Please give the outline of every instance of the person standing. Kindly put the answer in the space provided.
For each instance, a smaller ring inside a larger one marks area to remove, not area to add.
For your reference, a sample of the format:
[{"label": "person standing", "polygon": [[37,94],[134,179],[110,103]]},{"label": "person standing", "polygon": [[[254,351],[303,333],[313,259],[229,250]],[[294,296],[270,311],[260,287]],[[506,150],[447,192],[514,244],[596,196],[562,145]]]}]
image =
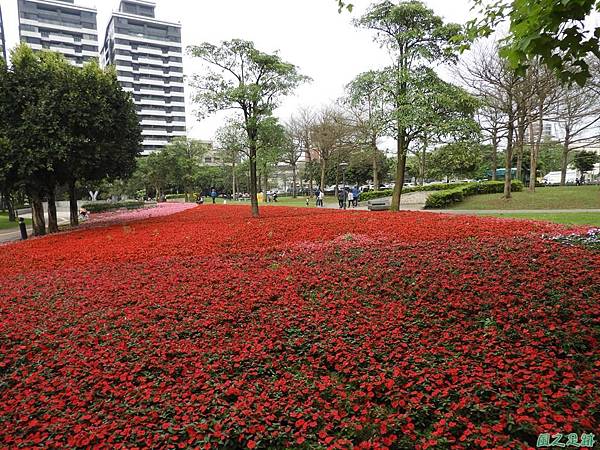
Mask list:
[{"label": "person standing", "polygon": [[318,201],[318,206],[323,207],[324,207],[324,199],[325,195],[323,191],[321,191],[319,192]]},{"label": "person standing", "polygon": [[338,194],[339,208],[342,209],[344,208],[346,199],[346,193],[345,189],[343,189],[338,192]]},{"label": "person standing", "polygon": [[357,207],[358,205],[359,197],[360,195],[359,191],[357,187],[354,187],[352,193],[353,191],[354,207]]},{"label": "person standing", "polygon": [[212,203],[214,204],[216,203],[217,193],[215,189],[213,188],[211,191],[210,195],[212,199]]},{"label": "person standing", "polygon": [[351,191],[349,191],[347,197],[348,204],[348,208],[350,208],[354,206],[354,199],[353,192]]}]

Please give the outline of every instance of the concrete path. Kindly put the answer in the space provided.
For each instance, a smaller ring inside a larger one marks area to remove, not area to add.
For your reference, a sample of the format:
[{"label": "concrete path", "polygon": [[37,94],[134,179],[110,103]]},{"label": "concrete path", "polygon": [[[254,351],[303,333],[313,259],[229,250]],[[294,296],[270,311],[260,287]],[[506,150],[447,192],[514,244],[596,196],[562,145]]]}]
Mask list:
[{"label": "concrete path", "polygon": [[[431,192],[427,191],[428,192],[413,192],[402,195],[401,199],[400,210],[412,211],[416,211],[421,210],[424,208],[426,201]],[[358,207],[354,208],[348,208],[351,210],[368,210],[367,202],[360,202]],[[325,206],[326,208],[335,209],[339,209],[339,205],[335,203],[326,203]],[[381,200],[387,200],[391,201],[391,197],[385,197]]]},{"label": "concrete path", "polygon": [[[4,230],[0,231],[0,244],[10,242],[16,241],[21,239],[20,229],[17,227],[13,229]],[[62,210],[57,210],[57,215],[58,223],[59,227],[66,224],[70,223],[70,213],[67,209],[66,211],[61,209]],[[28,225],[27,230],[28,236],[31,237],[33,233],[32,225]],[[26,214],[19,216],[27,219],[32,219],[32,214]],[[48,217],[46,213],[46,226],[48,223]]]}]

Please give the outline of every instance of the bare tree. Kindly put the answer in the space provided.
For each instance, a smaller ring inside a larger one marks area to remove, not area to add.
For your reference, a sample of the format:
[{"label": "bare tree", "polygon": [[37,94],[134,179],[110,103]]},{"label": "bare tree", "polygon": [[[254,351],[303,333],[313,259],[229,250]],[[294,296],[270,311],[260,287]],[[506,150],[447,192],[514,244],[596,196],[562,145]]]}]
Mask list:
[{"label": "bare tree", "polygon": [[[315,124],[316,118],[315,112],[311,108],[305,107],[298,110],[296,114],[291,117],[285,125],[286,130],[293,142],[293,147],[286,150],[285,162],[289,164],[293,168],[294,177],[293,184],[294,182],[293,194],[295,198],[297,194],[296,189],[297,167],[298,163],[303,156],[310,165],[312,159],[312,155],[311,151],[313,146],[312,141],[312,130]],[[313,190],[313,178],[311,173],[309,177],[309,186],[311,193]]]},{"label": "bare tree", "polygon": [[481,127],[484,138],[489,142],[492,148],[491,161],[491,173],[493,182],[497,179],[498,159],[499,144],[506,138],[506,131],[504,126],[506,119],[502,109],[495,104],[493,98],[482,97],[482,106],[478,112],[478,121]]},{"label": "bare tree", "polygon": [[556,123],[562,134],[560,141],[563,148],[561,174],[561,185],[566,184],[566,176],[569,154],[573,151],[594,143],[600,142],[600,131],[598,127],[600,119],[600,96],[597,90],[592,86],[581,87],[574,85],[561,87],[553,118],[549,119]]},{"label": "bare tree", "polygon": [[519,118],[523,116],[523,109],[527,107],[525,102],[519,102],[519,95],[523,93],[523,78],[510,69],[505,61],[500,58],[497,45],[487,47],[482,45],[474,49],[470,59],[463,62],[458,73],[464,84],[470,88],[474,94],[483,99],[490,105],[497,108],[504,120],[502,128],[506,131],[504,198],[511,198],[512,180],[512,163],[515,146],[515,140],[518,136],[517,128]]},{"label": "bare tree", "polygon": [[342,105],[347,108],[349,124],[355,131],[356,143],[369,149],[372,158],[373,184],[376,191],[379,187],[379,164],[381,152],[377,147],[378,140],[388,132],[391,115],[385,93],[382,89],[381,84],[377,82],[378,74],[374,72],[365,72],[356,77],[351,83],[346,86],[347,96],[341,100]]},{"label": "bare tree", "polygon": [[327,165],[339,150],[347,146],[347,138],[350,133],[350,129],[347,122],[347,119],[343,117],[342,113],[334,108],[330,107],[319,112],[316,120],[311,130],[311,141],[314,146],[314,151],[318,154],[321,168],[320,189],[324,191],[325,185],[325,178]]}]

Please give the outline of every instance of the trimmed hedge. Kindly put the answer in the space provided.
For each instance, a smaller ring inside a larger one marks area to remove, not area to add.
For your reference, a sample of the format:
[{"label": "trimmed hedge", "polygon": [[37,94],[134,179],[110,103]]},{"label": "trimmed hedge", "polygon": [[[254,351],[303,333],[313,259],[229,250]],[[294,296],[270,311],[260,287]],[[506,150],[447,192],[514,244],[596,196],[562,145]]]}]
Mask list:
[{"label": "trimmed hedge", "polygon": [[167,194],[165,197],[166,200],[179,199],[185,198],[185,194]]},{"label": "trimmed hedge", "polygon": [[92,203],[84,204],[82,207],[91,213],[97,213],[111,211],[120,209],[124,208],[129,210],[134,209],[142,208],[145,206],[145,202],[134,201],[126,201],[128,202],[105,203]]},{"label": "trimmed hedge", "polygon": [[379,198],[392,196],[393,192],[392,190],[380,190],[376,191],[371,191],[360,193],[359,200],[360,201],[367,201]]},{"label": "trimmed hedge", "polygon": [[[462,202],[466,196],[499,193],[504,193],[504,181],[489,181],[480,183],[469,183],[453,189],[434,193],[428,197],[425,206],[426,209],[444,208],[456,203]],[[524,186],[522,182],[517,180],[513,180],[511,188],[513,192],[519,192],[523,190]]]}]

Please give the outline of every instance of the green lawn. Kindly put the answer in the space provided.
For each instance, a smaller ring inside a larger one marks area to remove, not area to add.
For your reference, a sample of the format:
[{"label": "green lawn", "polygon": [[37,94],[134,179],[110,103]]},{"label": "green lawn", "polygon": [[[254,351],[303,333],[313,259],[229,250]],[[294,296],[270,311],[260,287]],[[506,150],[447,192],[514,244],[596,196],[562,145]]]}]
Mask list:
[{"label": "green lawn", "polygon": [[[0,213],[0,230],[12,229],[13,228],[18,228],[18,222],[10,222],[8,219],[8,214],[6,213]],[[29,225],[31,224],[31,220],[27,219],[24,221]]]},{"label": "green lawn", "polygon": [[600,209],[600,186],[570,186],[566,187],[545,187],[537,188],[535,193],[531,193],[527,191],[513,193],[513,198],[509,200],[502,199],[502,194],[493,194],[479,195],[467,197],[464,201],[452,206],[451,209],[468,210],[519,210],[542,209]]},{"label": "green lawn", "polygon": [[535,220],[546,221],[568,225],[587,225],[600,227],[600,213],[591,212],[589,213],[515,213],[506,212],[508,213],[490,214],[481,214],[497,217]]}]

